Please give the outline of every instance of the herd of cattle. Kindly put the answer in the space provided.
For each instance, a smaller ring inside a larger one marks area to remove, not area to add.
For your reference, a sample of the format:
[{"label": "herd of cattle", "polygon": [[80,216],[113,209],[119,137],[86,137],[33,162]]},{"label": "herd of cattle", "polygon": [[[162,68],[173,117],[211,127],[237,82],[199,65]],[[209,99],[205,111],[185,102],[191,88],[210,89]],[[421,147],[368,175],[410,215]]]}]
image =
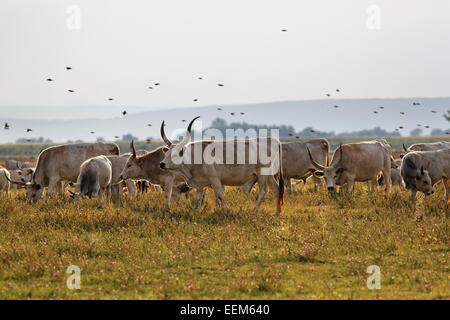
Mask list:
[{"label": "herd of cattle", "polygon": [[[228,210],[224,194],[225,186],[236,186],[243,190],[250,190],[258,182],[259,194],[253,211],[257,212],[269,186],[275,193],[277,213],[282,212],[285,187],[292,193],[291,179],[304,180],[312,177],[315,189],[324,182],[328,191],[333,192],[337,186],[342,186],[346,192],[352,192],[355,182],[367,182],[371,191],[383,184],[389,193],[392,184],[411,190],[411,199],[416,200],[417,190],[427,195],[433,194],[433,185],[442,180],[445,190],[446,203],[449,203],[450,189],[450,142],[421,143],[410,146],[395,160],[391,147],[384,139],[340,145],[330,156],[330,143],[325,139],[315,139],[303,142],[282,143],[276,138],[256,139],[241,139],[217,141],[191,141],[191,127],[196,118],[189,123],[185,138],[180,143],[173,143],[166,136],[163,123],[161,127],[161,136],[166,145],[149,152],[142,150],[136,151],[132,142],[132,153],[120,154],[117,144],[104,142],[68,144],[50,147],[40,153],[35,164],[8,160],[5,168],[0,169],[0,189],[8,193],[11,185],[15,194],[18,188],[25,188],[27,199],[33,202],[42,198],[46,188],[46,197],[56,192],[63,194],[66,188],[74,188],[68,190],[73,198],[84,197],[97,197],[117,200],[125,188],[131,197],[137,194],[136,184],[148,183],[164,191],[166,199],[166,208],[170,209],[170,201],[195,188],[198,206],[203,202],[206,188],[211,187],[214,191],[217,203]],[[213,148],[217,157],[217,150],[233,150],[234,161],[214,162],[174,161],[174,156],[193,158],[197,147],[203,152]],[[263,144],[271,146],[276,155],[270,163],[265,162],[257,151]],[[241,152],[246,160],[257,154],[255,161],[241,163],[236,160]],[[268,168],[275,168],[270,174],[266,172]],[[246,148],[240,149],[239,142]]]}]

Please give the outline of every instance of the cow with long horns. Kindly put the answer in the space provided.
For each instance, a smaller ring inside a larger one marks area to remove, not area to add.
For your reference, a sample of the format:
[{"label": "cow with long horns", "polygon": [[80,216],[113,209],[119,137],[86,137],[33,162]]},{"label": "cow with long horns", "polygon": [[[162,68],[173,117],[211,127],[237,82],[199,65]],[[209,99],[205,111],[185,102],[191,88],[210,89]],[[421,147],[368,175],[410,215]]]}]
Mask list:
[{"label": "cow with long horns", "polygon": [[438,181],[442,180],[445,188],[447,204],[449,203],[450,191],[450,149],[442,149],[444,150],[430,151],[418,151],[408,153],[403,159],[401,168],[401,172],[406,188],[411,190],[411,200],[415,202],[417,195],[417,191],[420,191],[427,195],[434,194],[433,187]]},{"label": "cow with long horns", "polygon": [[[178,144],[172,143],[164,133],[164,120],[161,126],[161,136],[168,148],[164,158],[160,163],[160,168],[185,179],[188,185],[199,190],[209,186],[213,188],[217,200],[228,211],[224,195],[224,186],[242,186],[256,178],[260,187],[257,202],[253,212],[257,212],[269,186],[274,192],[276,196],[277,213],[281,213],[283,209],[284,182],[282,172],[282,150],[280,140],[271,137],[254,139],[239,139],[199,141],[191,142],[191,130],[196,117],[189,123],[185,138]],[[275,179],[279,175],[279,185]]]},{"label": "cow with long horns", "polygon": [[403,148],[406,153],[414,151],[435,151],[450,148],[450,142],[442,141],[438,141],[440,142],[426,143],[418,143],[411,145],[408,149],[403,143]]},{"label": "cow with long horns", "polygon": [[121,179],[141,179],[149,181],[151,184],[160,185],[165,192],[166,200],[166,209],[170,211],[170,204],[175,181],[185,181],[181,178],[176,178],[173,173],[161,169],[159,164],[164,158],[165,154],[168,150],[168,148],[164,146],[159,147],[154,150],[143,155],[138,155],[135,149],[134,141],[131,142],[132,153],[125,165],[125,166],[120,176]]},{"label": "cow with long horns", "polygon": [[346,185],[345,191],[351,192],[353,189],[354,182],[370,182],[374,187],[377,183],[377,176],[381,171],[386,179],[386,191],[390,193],[391,183],[391,167],[390,146],[383,140],[370,141],[357,143],[353,143],[341,145],[334,151],[330,165],[326,167],[317,163],[313,158],[308,148],[308,153],[312,163],[318,169],[314,174],[325,179],[328,191],[334,191],[336,185],[341,186]]}]

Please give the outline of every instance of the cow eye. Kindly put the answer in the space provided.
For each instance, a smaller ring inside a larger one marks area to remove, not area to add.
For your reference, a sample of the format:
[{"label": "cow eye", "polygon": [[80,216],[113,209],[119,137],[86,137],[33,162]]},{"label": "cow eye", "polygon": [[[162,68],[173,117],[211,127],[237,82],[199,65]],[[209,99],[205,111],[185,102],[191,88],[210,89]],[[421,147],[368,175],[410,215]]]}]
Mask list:
[{"label": "cow eye", "polygon": [[129,165],[126,167],[130,168],[131,166],[131,164],[127,164]]},{"label": "cow eye", "polygon": [[428,181],[424,181],[424,184],[427,185],[428,183]]}]

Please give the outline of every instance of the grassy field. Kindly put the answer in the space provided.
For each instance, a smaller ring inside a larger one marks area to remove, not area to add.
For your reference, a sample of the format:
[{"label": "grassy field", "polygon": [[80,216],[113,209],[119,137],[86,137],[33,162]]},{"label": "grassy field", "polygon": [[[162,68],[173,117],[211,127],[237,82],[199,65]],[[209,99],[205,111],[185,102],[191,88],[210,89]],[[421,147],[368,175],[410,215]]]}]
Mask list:
[{"label": "grassy field", "polygon": [[[309,184],[286,196],[284,215],[275,215],[274,197],[269,193],[257,215],[251,213],[257,193],[247,194],[228,188],[226,195],[231,211],[228,215],[215,207],[213,193],[209,191],[206,205],[198,210],[186,199],[174,204],[172,213],[165,212],[162,194],[155,192],[116,205],[95,200],[71,201],[68,197],[51,199],[33,205],[27,204],[23,193],[17,197],[0,195],[0,299],[280,299],[450,299],[449,247],[449,221],[444,202],[442,186],[437,187],[438,192],[428,198],[420,195],[416,206],[410,205],[407,191],[396,188],[388,197],[381,192],[370,194],[364,185],[359,185],[352,196],[341,194],[330,195],[324,189],[315,194]],[[68,290],[66,269],[70,264],[81,267],[81,290]],[[381,290],[368,290],[366,268],[377,264],[381,269]]]}]

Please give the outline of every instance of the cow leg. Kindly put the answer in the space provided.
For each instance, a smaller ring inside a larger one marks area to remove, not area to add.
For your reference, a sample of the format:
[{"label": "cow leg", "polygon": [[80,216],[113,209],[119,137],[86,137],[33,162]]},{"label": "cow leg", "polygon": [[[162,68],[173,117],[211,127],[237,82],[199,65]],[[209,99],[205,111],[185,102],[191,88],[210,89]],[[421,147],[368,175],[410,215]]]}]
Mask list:
[{"label": "cow leg", "polygon": [[410,200],[413,202],[415,202],[417,198],[417,190],[413,189],[411,191]]},{"label": "cow leg", "polygon": [[49,184],[47,188],[46,199],[47,199],[53,194],[54,190],[57,185],[59,181],[59,179],[50,179]]},{"label": "cow leg", "polygon": [[447,178],[443,178],[443,182],[445,189],[446,203],[449,204],[450,204],[450,179]]},{"label": "cow leg", "polygon": [[211,185],[215,193],[216,199],[216,205],[218,200],[220,201],[223,207],[228,212],[229,212],[229,208],[227,206],[225,199],[224,192],[224,188],[221,182],[218,178],[212,178],[211,181]]},{"label": "cow leg", "polygon": [[165,179],[163,187],[165,193],[166,199],[166,210],[169,211],[170,211],[170,205],[172,194],[172,190],[174,182],[174,178],[173,177],[169,177]]},{"label": "cow leg", "polygon": [[267,192],[268,176],[262,176],[262,175],[258,177],[259,193],[256,205],[254,208],[253,212],[256,213],[258,212],[260,206],[263,199],[264,199],[265,195]]},{"label": "cow leg", "polygon": [[196,203],[197,209],[199,208],[203,205],[205,197],[205,192],[206,188],[197,188],[196,191]]},{"label": "cow leg", "polygon": [[384,169],[383,167],[382,173],[384,177],[386,189],[385,189],[387,193],[390,193],[391,189],[392,182],[391,175],[391,167],[390,158],[387,164],[386,162]]},{"label": "cow leg", "polygon": [[317,192],[317,188],[319,184],[320,186],[322,183],[322,179],[321,179],[317,177],[313,174],[312,177],[314,185],[314,192]]},{"label": "cow leg", "polygon": [[268,184],[270,188],[275,195],[277,211],[277,214],[280,214],[282,210],[281,206],[279,189],[279,185],[274,176],[270,176],[269,178],[268,176]]},{"label": "cow leg", "polygon": [[17,185],[15,184],[12,185],[14,195],[17,195],[18,191]]},{"label": "cow leg", "polygon": [[287,179],[285,180],[286,182],[286,191],[291,194],[293,193],[292,182],[291,184],[291,179]]},{"label": "cow leg", "polygon": [[135,197],[137,195],[137,191],[136,182],[130,179],[129,179],[126,181],[128,193],[128,197]]},{"label": "cow leg", "polygon": [[351,193],[353,190],[354,183],[354,179],[352,178],[347,178],[347,182],[345,190],[347,193]]}]

